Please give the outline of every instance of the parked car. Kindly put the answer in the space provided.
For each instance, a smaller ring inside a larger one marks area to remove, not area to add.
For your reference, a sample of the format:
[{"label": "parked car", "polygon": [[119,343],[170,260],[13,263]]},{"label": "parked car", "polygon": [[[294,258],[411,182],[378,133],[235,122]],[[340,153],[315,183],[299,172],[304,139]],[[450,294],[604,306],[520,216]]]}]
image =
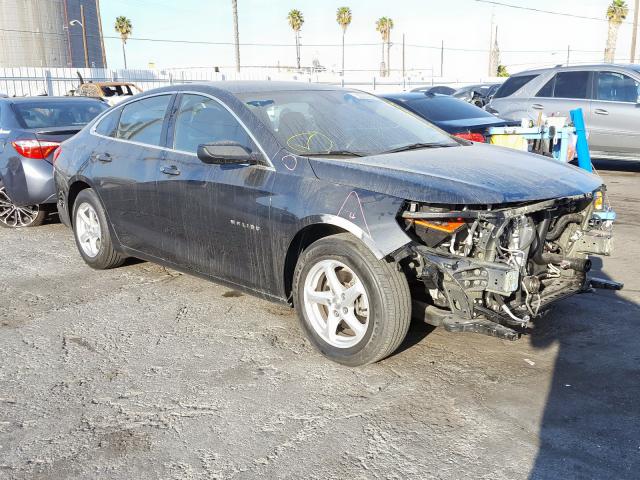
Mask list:
[{"label": "parked car", "polygon": [[438,85],[440,86],[425,86],[416,88],[411,90],[411,92],[419,92],[433,94],[448,95],[452,95],[457,90],[448,86]]},{"label": "parked car", "polygon": [[588,253],[607,254],[611,235],[607,223],[591,221],[594,211],[603,207],[604,193],[601,179],[576,168],[538,156],[454,138],[413,114],[370,94],[328,86],[291,82],[228,82],[176,85],[147,92],[108,111],[63,145],[55,165],[59,212],[64,223],[72,227],[80,255],[88,265],[99,270],[119,266],[130,255],[207,278],[273,300],[294,305],[309,340],[328,358],[352,366],[374,362],[391,354],[405,338],[411,317],[412,299],[426,304],[426,321],[454,330],[482,332],[514,340],[527,323],[554,301],[583,289],[590,264]]},{"label": "parked car", "polygon": [[0,226],[9,227],[27,227],[41,225],[48,212],[55,209],[55,190],[52,165],[55,152],[61,142],[69,138],[76,133],[85,125],[109,107],[99,100],[61,97],[0,98]]},{"label": "parked car", "polygon": [[382,97],[416,114],[456,137],[477,142],[485,142],[487,129],[491,127],[497,127],[515,124],[499,118],[478,107],[453,97],[410,92],[406,93],[384,94]]},{"label": "parked car", "polygon": [[111,106],[115,105],[124,100],[142,91],[138,86],[133,83],[125,82],[90,82],[86,83],[81,83],[73,93],[77,96],[84,96],[98,98],[103,100]]},{"label": "parked car", "polygon": [[479,107],[484,107],[498,90],[501,84],[497,83],[488,83],[486,84],[480,84],[463,87],[455,91],[452,95],[453,96]]},{"label": "parked car", "polygon": [[547,116],[563,116],[568,118],[571,110],[582,108],[589,134],[589,144],[593,156],[620,158],[629,157],[640,158],[640,110],[638,101],[640,93],[640,65],[625,65],[603,64],[599,65],[568,67],[557,67],[523,72],[509,78],[499,90],[488,106],[488,110],[504,118],[519,120],[525,118],[536,120],[541,112]]}]

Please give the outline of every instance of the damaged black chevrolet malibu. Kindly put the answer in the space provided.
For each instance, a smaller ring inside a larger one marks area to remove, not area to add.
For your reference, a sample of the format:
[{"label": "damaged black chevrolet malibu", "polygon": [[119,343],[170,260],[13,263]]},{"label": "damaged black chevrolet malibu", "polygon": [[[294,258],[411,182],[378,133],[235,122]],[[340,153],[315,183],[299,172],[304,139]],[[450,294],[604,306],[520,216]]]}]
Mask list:
[{"label": "damaged black chevrolet malibu", "polygon": [[599,177],[543,157],[455,139],[421,119],[374,96],[357,91],[299,83],[257,82],[225,82],[167,87],[142,94],[106,112],[60,148],[55,165],[59,212],[64,223],[72,227],[80,254],[95,269],[118,267],[128,257],[137,257],[200,276],[273,300],[294,305],[307,337],[328,358],[353,367],[377,361],[393,353],[406,336],[413,305],[422,305],[427,321],[454,331],[474,331],[514,340],[552,302],[583,290],[588,285],[589,253],[608,255],[611,243],[611,224],[596,216],[606,205],[605,189]]}]

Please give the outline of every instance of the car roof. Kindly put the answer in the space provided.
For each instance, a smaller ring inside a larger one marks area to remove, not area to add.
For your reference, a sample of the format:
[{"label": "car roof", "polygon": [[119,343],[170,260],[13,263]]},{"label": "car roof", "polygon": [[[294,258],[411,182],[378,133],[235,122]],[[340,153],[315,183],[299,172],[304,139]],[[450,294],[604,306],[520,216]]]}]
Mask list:
[{"label": "car roof", "polygon": [[564,70],[573,71],[577,69],[592,70],[612,68],[619,68],[637,71],[637,65],[612,63],[602,63],[600,64],[570,65],[569,66],[559,65],[553,67],[549,67],[536,69],[532,69],[524,71],[511,75],[511,77],[516,77],[520,76],[545,73],[551,71],[562,71]]},{"label": "car roof", "polygon": [[321,90],[325,91],[340,90],[346,90],[336,86],[305,82],[301,81],[267,81],[217,81],[183,84],[182,86],[193,88],[204,87],[202,88],[213,87],[233,94],[248,93],[273,92],[278,91]]},{"label": "car roof", "polygon": [[444,97],[451,98],[450,96],[444,95],[421,92],[398,92],[396,93],[388,93],[379,95],[380,97],[390,99],[402,100],[406,101],[410,100],[429,99],[437,97]]},{"label": "car roof", "polygon": [[9,103],[41,102],[45,103],[52,100],[77,101],[84,101],[99,102],[103,103],[102,100],[95,98],[91,97],[71,96],[46,96],[41,96],[13,97],[0,97],[0,101],[11,102]]},{"label": "car roof", "polygon": [[99,86],[135,86],[135,84],[131,82],[95,82],[89,81],[91,82],[86,82],[83,84],[91,84]]}]

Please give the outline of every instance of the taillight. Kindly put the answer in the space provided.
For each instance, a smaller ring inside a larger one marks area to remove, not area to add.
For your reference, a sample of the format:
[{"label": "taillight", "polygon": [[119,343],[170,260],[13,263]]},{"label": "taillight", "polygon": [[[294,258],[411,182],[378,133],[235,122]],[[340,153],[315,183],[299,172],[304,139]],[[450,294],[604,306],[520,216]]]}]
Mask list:
[{"label": "taillight", "polygon": [[41,141],[34,139],[30,139],[28,140],[17,140],[11,143],[13,146],[21,156],[32,159],[45,159],[55,150],[60,146],[60,142],[45,141]]},{"label": "taillight", "polygon": [[457,133],[453,136],[474,142],[483,143],[487,142],[486,141],[485,136],[479,133]]},{"label": "taillight", "polygon": [[62,152],[62,148],[60,144],[55,150],[53,156],[53,163],[55,164],[59,157]]}]

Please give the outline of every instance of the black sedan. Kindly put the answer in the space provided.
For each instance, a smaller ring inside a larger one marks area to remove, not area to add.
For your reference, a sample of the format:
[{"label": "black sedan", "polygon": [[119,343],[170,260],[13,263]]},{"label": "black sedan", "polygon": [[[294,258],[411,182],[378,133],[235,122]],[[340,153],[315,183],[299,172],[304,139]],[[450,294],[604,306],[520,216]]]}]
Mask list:
[{"label": "black sedan", "polygon": [[482,109],[466,102],[450,96],[427,94],[416,92],[385,94],[381,97],[401,106],[425,119],[449,133],[458,137],[476,142],[486,142],[485,134],[488,128],[515,124],[513,122],[507,121],[494,116]]},{"label": "black sedan", "polygon": [[428,86],[418,87],[411,90],[413,92],[419,92],[427,94],[427,93],[434,94],[447,95],[451,95],[456,92],[456,89],[448,86],[442,85],[437,85],[435,86]]},{"label": "black sedan", "polygon": [[101,101],[87,98],[44,97],[0,98],[0,226],[17,228],[41,225],[49,211],[55,211],[56,200],[52,166],[56,150],[62,142],[78,132],[89,122],[107,109],[108,105]]},{"label": "black sedan", "polygon": [[542,313],[550,302],[582,290],[589,267],[588,251],[606,255],[610,236],[606,224],[589,220],[606,202],[601,179],[576,168],[538,156],[455,139],[420,118],[377,97],[356,91],[302,83],[256,82],[223,82],[173,86],[146,92],[108,111],[63,145],[55,166],[59,216],[73,229],[80,256],[95,269],[118,267],[128,256],[150,260],[296,307],[303,330],[318,349],[331,359],[350,366],[375,362],[393,353],[407,333],[414,299],[427,306],[424,320],[454,331],[476,331],[514,340],[532,318]]}]

